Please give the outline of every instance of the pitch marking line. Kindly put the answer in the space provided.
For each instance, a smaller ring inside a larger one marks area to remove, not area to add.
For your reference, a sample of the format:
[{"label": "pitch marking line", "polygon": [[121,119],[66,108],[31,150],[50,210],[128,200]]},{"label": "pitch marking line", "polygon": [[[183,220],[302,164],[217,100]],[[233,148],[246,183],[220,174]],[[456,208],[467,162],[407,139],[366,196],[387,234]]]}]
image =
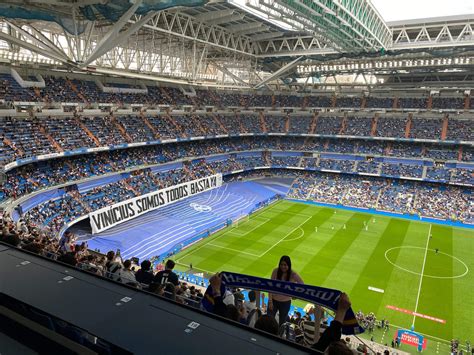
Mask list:
[{"label": "pitch marking line", "polygon": [[[271,220],[272,219],[267,218],[263,218],[266,220],[249,230],[250,231],[245,231],[242,233],[241,234],[237,226],[236,230],[234,230],[231,229],[229,232],[229,233],[231,232],[235,234],[240,236],[244,236],[252,232],[263,225]],[[251,221],[246,221],[243,223],[248,223]],[[259,217],[262,218],[264,217]],[[257,221],[258,223],[258,220]],[[237,233],[238,232],[240,233]]]},{"label": "pitch marking line", "polygon": [[297,228],[303,233],[299,233],[301,234],[297,237],[296,238],[283,240],[283,242],[288,242],[297,240],[302,238],[305,234],[304,230],[300,227]]},{"label": "pitch marking line", "polygon": [[[462,264],[465,269],[463,273],[458,275],[450,276],[439,276],[424,274],[423,276],[424,278],[443,279],[454,279],[464,277],[469,271],[469,269],[465,262],[458,258],[452,255],[439,251],[438,250],[438,254],[444,255],[449,257],[453,259]],[[385,258],[390,264],[399,269],[406,272],[419,276],[422,274],[411,270],[398,265],[389,259],[388,255],[392,250],[405,248],[410,249],[424,249],[424,247],[410,246],[398,246],[400,247],[395,247],[385,250]],[[435,249],[427,249],[430,251],[435,252]]]},{"label": "pitch marking line", "polygon": [[274,209],[269,209],[271,210],[267,210],[264,212],[270,212],[278,214],[284,213],[293,215],[297,216],[308,217],[313,217],[313,215],[302,214],[294,212],[288,211],[283,210],[283,211],[278,210]]},{"label": "pitch marking line", "polygon": [[431,237],[432,224],[430,224],[425,250],[424,258],[421,273],[418,291],[414,313],[412,325],[414,328],[415,323],[417,310],[418,310],[419,300],[421,292],[423,277],[426,261],[428,249],[429,242]]},{"label": "pitch marking line", "polygon": [[240,250],[227,247],[211,243],[207,243],[207,245],[224,249],[247,255],[255,257],[257,257],[260,255],[250,253]]},{"label": "pitch marking line", "polygon": [[259,258],[263,257],[263,256],[280,243],[287,237],[290,235],[296,230],[309,221],[313,216],[309,216],[306,220],[301,223],[296,227],[294,228],[282,238],[276,243],[269,248],[259,256]]}]

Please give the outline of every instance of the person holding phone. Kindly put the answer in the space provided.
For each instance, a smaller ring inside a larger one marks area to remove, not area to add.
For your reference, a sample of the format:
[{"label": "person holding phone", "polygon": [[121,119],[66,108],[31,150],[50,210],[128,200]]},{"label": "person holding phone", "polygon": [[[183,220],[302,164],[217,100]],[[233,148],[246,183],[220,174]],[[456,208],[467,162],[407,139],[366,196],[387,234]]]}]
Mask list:
[{"label": "person holding phone", "polygon": [[[268,308],[269,313],[275,317],[275,316],[278,311],[279,315],[278,320],[279,326],[286,322],[291,305],[291,297],[279,294],[275,294],[269,293]],[[278,267],[273,270],[271,277],[271,279],[275,280],[279,280],[302,284],[304,284],[304,282],[298,274],[292,270],[291,260],[289,256],[284,255],[280,259]]]}]

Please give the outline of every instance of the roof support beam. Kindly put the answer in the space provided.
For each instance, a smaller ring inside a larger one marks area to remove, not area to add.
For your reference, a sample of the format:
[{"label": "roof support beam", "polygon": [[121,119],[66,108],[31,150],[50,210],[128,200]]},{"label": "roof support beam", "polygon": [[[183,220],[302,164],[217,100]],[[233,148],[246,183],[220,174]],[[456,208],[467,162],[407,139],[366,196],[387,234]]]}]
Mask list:
[{"label": "roof support beam", "polygon": [[226,75],[230,76],[231,78],[240,83],[246,86],[249,86],[249,84],[241,79],[241,78],[237,76],[231,72],[226,68],[214,61],[210,62],[220,71]]},{"label": "roof support beam", "polygon": [[287,64],[267,78],[261,81],[261,82],[254,86],[255,89],[261,88],[263,86],[267,83],[273,80],[278,78],[288,71],[295,67],[298,62],[304,57],[302,55],[291,62]]},{"label": "roof support beam", "polygon": [[252,41],[255,41],[266,40],[275,38],[280,37],[283,35],[283,32],[270,32],[272,33],[267,33],[259,34],[252,36],[251,37]]},{"label": "roof support beam", "polygon": [[233,25],[225,28],[229,31],[233,33],[237,33],[240,31],[241,31],[258,28],[264,25],[260,22],[256,22],[252,23],[248,23],[237,25]]},{"label": "roof support beam", "polygon": [[154,16],[154,12],[150,12],[139,20],[130,26],[127,30],[120,32],[122,29],[128,22],[141,4],[143,0],[137,0],[130,8],[112,27],[102,38],[86,60],[80,65],[86,66],[112,49],[125,41],[132,35],[138,31],[144,24]]},{"label": "roof support beam", "polygon": [[31,24],[29,27],[36,36],[36,37],[27,31],[20,27],[14,24],[7,20],[4,21],[13,28],[24,37],[29,39],[39,47],[50,51],[55,54],[59,57],[63,58],[64,61],[68,61],[69,59],[67,55],[59,48],[56,46],[47,38],[39,31],[34,28]]},{"label": "roof support beam", "polygon": [[210,20],[218,19],[230,16],[234,13],[234,9],[230,9],[226,10],[223,10],[211,11],[199,14],[193,17],[200,22],[206,22]]},{"label": "roof support beam", "polygon": [[240,13],[236,13],[228,16],[217,18],[206,21],[206,24],[209,25],[216,25],[223,24],[231,22],[238,21],[242,20],[245,16],[244,14]]},{"label": "roof support beam", "polygon": [[38,47],[31,43],[29,43],[18,38],[5,33],[0,30],[0,39],[7,41],[9,43],[11,43],[35,53],[39,54],[43,56],[57,61],[62,63],[66,63],[73,64],[67,60],[65,60],[63,56],[59,56],[55,53],[46,48],[42,48]]}]

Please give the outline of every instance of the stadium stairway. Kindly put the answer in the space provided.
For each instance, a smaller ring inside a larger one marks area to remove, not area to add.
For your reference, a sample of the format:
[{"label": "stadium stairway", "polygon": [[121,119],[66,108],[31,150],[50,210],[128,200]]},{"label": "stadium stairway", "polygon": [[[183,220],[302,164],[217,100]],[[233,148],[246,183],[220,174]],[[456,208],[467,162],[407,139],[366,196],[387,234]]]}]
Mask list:
[{"label": "stadium stairway", "polygon": [[427,99],[426,105],[426,109],[428,110],[432,110],[433,100],[432,96],[430,95]]},{"label": "stadium stairway", "polygon": [[63,149],[49,133],[43,124],[39,123],[39,129],[42,134],[47,138],[50,143],[55,149],[58,153],[64,152],[63,151]]},{"label": "stadium stairway", "polygon": [[310,134],[314,134],[316,130],[317,126],[318,114],[316,111],[313,115],[312,121],[311,122],[310,129],[308,133]]},{"label": "stadium stairway", "polygon": [[263,112],[259,112],[260,126],[263,133],[267,133],[267,127],[265,119]]},{"label": "stadium stairway", "polygon": [[119,131],[120,133],[128,143],[131,143],[133,141],[131,137],[128,133],[124,127],[116,118],[116,117],[111,114],[110,116],[111,120],[111,121]]},{"label": "stadium stairway", "polygon": [[150,129],[153,134],[153,137],[154,135],[155,139],[159,139],[160,138],[159,134],[155,128],[150,122],[146,116],[145,115],[143,111],[140,111],[140,116],[145,125]]},{"label": "stadium stairway", "polygon": [[410,138],[410,133],[412,124],[412,120],[413,116],[410,112],[409,114],[406,125],[405,130],[405,138]]},{"label": "stadium stairway", "polygon": [[229,132],[227,128],[225,126],[220,119],[218,115],[213,114],[212,117],[217,124],[222,130],[224,132],[227,134],[229,134]]},{"label": "stadium stairway", "polygon": [[219,106],[222,104],[220,100],[219,95],[212,90],[208,90],[208,92],[207,92],[211,98],[212,102],[216,103],[218,107]]},{"label": "stadium stairway", "polygon": [[448,114],[445,114],[444,119],[443,117],[442,127],[441,136],[441,140],[446,140],[448,128]]},{"label": "stadium stairway", "polygon": [[172,116],[169,111],[168,109],[164,115],[160,117],[164,118],[174,126],[176,127],[177,131],[182,132],[182,128],[176,121]]},{"label": "stadium stairway", "polygon": [[288,114],[287,115],[285,119],[285,124],[284,128],[285,126],[284,131],[286,133],[288,133],[290,128],[290,118]]},{"label": "stadium stairway", "polygon": [[393,101],[392,109],[393,107],[393,109],[397,109],[399,104],[399,98],[397,97],[395,97]]},{"label": "stadium stairway", "polygon": [[372,136],[372,137],[376,135],[377,129],[377,127],[379,115],[380,114],[376,113],[375,114],[372,120],[371,131],[370,135]]},{"label": "stadium stairway", "polygon": [[248,133],[248,131],[246,130],[242,120],[241,119],[241,118],[238,113],[235,113],[235,119],[239,122],[240,132],[244,133]]},{"label": "stadium stairway", "polygon": [[303,106],[302,104],[303,109],[307,107],[308,103],[308,96],[304,96],[303,101]]},{"label": "stadium stairway", "polygon": [[72,91],[76,93],[79,98],[85,103],[87,104],[89,103],[87,99],[85,97],[80,91],[77,87],[70,79],[66,79],[66,83],[68,84]]},{"label": "stadium stairway", "polygon": [[42,97],[40,89],[35,87],[34,89],[33,87],[36,97],[41,99],[43,101],[44,98]]},{"label": "stadium stairway", "polygon": [[427,166],[423,166],[422,177],[422,179],[425,179],[427,175],[427,171],[428,167]]},{"label": "stadium stairway", "polygon": [[341,123],[341,127],[339,133],[339,135],[344,135],[345,131],[347,127],[347,113],[344,113],[344,115],[343,119]]},{"label": "stadium stairway", "polygon": [[16,145],[10,140],[6,137],[4,135],[3,139],[3,143],[9,147],[19,155],[19,156],[23,156],[24,154],[24,153],[20,148],[16,147]]},{"label": "stadium stairway", "polygon": [[175,103],[173,99],[169,94],[165,87],[160,87],[160,91],[163,97],[165,97],[168,102],[168,104],[172,105],[176,104]]},{"label": "stadium stairway", "polygon": [[199,132],[197,133],[206,136],[207,134],[206,128],[203,125],[200,118],[196,115],[193,114],[191,117],[192,117],[194,125],[196,126]]},{"label": "stadium stairway", "polygon": [[78,125],[92,140],[97,147],[99,147],[101,146],[100,142],[96,136],[91,132],[83,122],[81,122],[78,116],[74,116],[75,120]]}]

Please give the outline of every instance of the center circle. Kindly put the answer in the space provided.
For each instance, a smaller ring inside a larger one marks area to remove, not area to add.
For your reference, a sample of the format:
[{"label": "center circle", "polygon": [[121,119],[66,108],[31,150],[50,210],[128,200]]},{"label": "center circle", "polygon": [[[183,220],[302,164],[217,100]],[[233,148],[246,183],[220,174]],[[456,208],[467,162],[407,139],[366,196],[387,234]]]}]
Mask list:
[{"label": "center circle", "polygon": [[[430,275],[423,272],[423,277],[438,279],[449,279],[460,278],[466,275],[469,271],[468,266],[460,259],[454,256],[440,251],[436,251],[435,249],[426,249],[430,252],[436,253],[438,255],[443,257],[443,259],[449,258],[455,260],[458,264],[462,265],[463,272],[458,272],[457,275],[448,276],[444,276]],[[422,254],[421,252],[420,255],[424,255],[426,248],[422,247],[412,246],[401,246],[395,247],[386,250],[385,255],[386,260],[393,266],[399,269],[412,274],[416,275],[421,276],[421,272],[413,271],[406,267],[398,265],[390,259],[390,254],[394,251],[398,249],[409,249],[422,250]]]}]

